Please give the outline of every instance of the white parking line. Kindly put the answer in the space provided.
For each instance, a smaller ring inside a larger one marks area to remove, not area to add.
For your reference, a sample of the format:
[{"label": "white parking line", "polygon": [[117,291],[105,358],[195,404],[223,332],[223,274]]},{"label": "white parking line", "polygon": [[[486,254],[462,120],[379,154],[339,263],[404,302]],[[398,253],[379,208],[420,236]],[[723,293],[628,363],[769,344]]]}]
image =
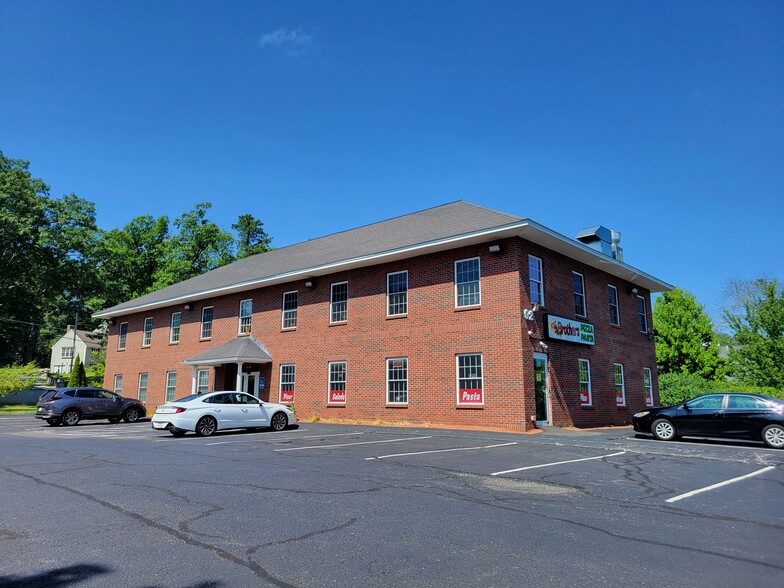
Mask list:
[{"label": "white parking line", "polygon": [[672,503],[695,495],[701,493],[722,487],[742,480],[756,476],[771,470],[775,469],[775,466],[770,466],[751,473],[698,489],[676,496],[666,500],[667,503]]},{"label": "white parking line", "polygon": [[387,440],[373,441],[353,443],[310,446],[281,449],[277,449],[273,451],[279,452],[294,451],[310,449],[328,449],[332,448],[359,445],[373,444],[388,443],[404,441],[428,439],[432,438],[432,436],[424,436],[422,437],[411,437]]},{"label": "white parking line", "polygon": [[356,436],[366,434],[363,432],[356,432],[354,433],[333,434],[325,435],[317,435],[288,437],[270,437],[241,440],[231,441],[226,441],[207,443],[204,445],[218,445],[232,443],[250,443],[262,441],[267,441],[273,443],[281,441],[288,441],[293,440],[318,438],[318,439],[331,437],[352,436]]},{"label": "white parking line", "polygon": [[518,468],[492,473],[489,475],[496,476],[516,472],[564,464],[595,460],[622,455],[626,453],[625,451],[593,457],[562,461]]},{"label": "white parking line", "polygon": [[374,457],[365,458],[365,460],[373,460],[404,456],[429,454],[436,453],[446,452],[463,451],[485,449],[501,447],[518,444],[518,442],[512,442],[508,443],[484,446],[470,447],[454,448],[438,450],[393,454],[385,455]]}]

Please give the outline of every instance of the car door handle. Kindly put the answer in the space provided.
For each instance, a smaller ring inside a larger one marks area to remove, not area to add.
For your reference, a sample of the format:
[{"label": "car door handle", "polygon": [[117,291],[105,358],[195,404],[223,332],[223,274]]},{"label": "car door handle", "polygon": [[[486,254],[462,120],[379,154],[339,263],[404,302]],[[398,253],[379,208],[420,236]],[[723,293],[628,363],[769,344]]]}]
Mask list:
[{"label": "car door handle", "polygon": [[243,410],[241,411],[247,413],[248,411],[248,409],[244,408],[240,410]]},{"label": "car door handle", "polygon": [[721,411],[717,411],[713,413],[713,416],[718,416],[716,417],[723,416],[724,413]]},{"label": "car door handle", "polygon": [[216,413],[217,412],[221,412],[221,409],[214,409]]}]

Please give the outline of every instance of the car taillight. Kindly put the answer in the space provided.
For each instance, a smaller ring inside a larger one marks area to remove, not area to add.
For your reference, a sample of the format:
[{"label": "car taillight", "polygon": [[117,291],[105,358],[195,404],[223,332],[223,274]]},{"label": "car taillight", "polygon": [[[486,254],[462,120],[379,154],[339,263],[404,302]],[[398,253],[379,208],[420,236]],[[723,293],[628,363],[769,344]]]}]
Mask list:
[{"label": "car taillight", "polygon": [[178,414],[186,411],[186,409],[181,407],[177,407],[174,414]]},{"label": "car taillight", "polygon": [[51,402],[62,399],[60,398],[62,397],[55,395],[52,396],[44,400],[44,402]]}]

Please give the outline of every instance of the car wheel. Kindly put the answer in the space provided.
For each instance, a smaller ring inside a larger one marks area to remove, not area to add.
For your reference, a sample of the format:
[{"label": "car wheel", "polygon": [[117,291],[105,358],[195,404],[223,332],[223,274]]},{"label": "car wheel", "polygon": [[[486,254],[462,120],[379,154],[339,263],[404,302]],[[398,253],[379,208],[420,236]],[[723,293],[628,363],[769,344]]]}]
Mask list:
[{"label": "car wheel", "polygon": [[676,431],[674,426],[668,419],[658,419],[652,424],[651,431],[655,438],[664,441],[670,441],[676,439]]},{"label": "car wheel", "polygon": [[181,437],[185,435],[185,431],[177,430],[170,430],[171,435],[175,436],[176,437]]},{"label": "car wheel", "polygon": [[784,426],[777,424],[772,424],[763,428],[762,433],[762,439],[767,446],[776,449],[780,449],[784,448]]},{"label": "car wheel", "polygon": [[77,424],[81,419],[80,413],[76,410],[67,410],[62,416],[62,421],[64,425],[68,426],[72,426]]},{"label": "car wheel", "polygon": [[271,420],[271,428],[276,431],[280,431],[284,429],[288,425],[288,421],[286,416],[283,412],[279,412],[274,414]]},{"label": "car wheel", "polygon": [[217,421],[213,417],[207,416],[199,420],[196,426],[196,434],[200,436],[209,436],[213,434],[217,429]]},{"label": "car wheel", "polygon": [[138,408],[134,407],[130,407],[124,411],[123,418],[126,423],[133,423],[139,420],[140,416],[140,412]]},{"label": "car wheel", "polygon": [[54,418],[50,418],[45,421],[51,426],[58,426],[60,423],[59,419]]},{"label": "car wheel", "polygon": [[119,423],[121,419],[120,417],[109,417],[108,419],[110,423],[115,424]]}]

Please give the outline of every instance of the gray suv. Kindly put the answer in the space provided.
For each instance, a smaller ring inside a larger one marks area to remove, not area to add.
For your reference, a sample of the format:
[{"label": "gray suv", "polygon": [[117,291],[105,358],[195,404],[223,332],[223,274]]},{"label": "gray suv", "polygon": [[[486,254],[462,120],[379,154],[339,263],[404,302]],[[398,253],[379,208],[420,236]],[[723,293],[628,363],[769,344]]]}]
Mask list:
[{"label": "gray suv", "polygon": [[121,419],[128,423],[135,422],[146,415],[146,409],[143,403],[135,399],[126,398],[104,389],[91,387],[80,387],[78,388],[58,388],[52,393],[44,394],[39,398],[35,418],[45,420],[51,426],[62,424],[70,426],[75,425],[82,419],[107,419],[112,423],[118,423]]}]

